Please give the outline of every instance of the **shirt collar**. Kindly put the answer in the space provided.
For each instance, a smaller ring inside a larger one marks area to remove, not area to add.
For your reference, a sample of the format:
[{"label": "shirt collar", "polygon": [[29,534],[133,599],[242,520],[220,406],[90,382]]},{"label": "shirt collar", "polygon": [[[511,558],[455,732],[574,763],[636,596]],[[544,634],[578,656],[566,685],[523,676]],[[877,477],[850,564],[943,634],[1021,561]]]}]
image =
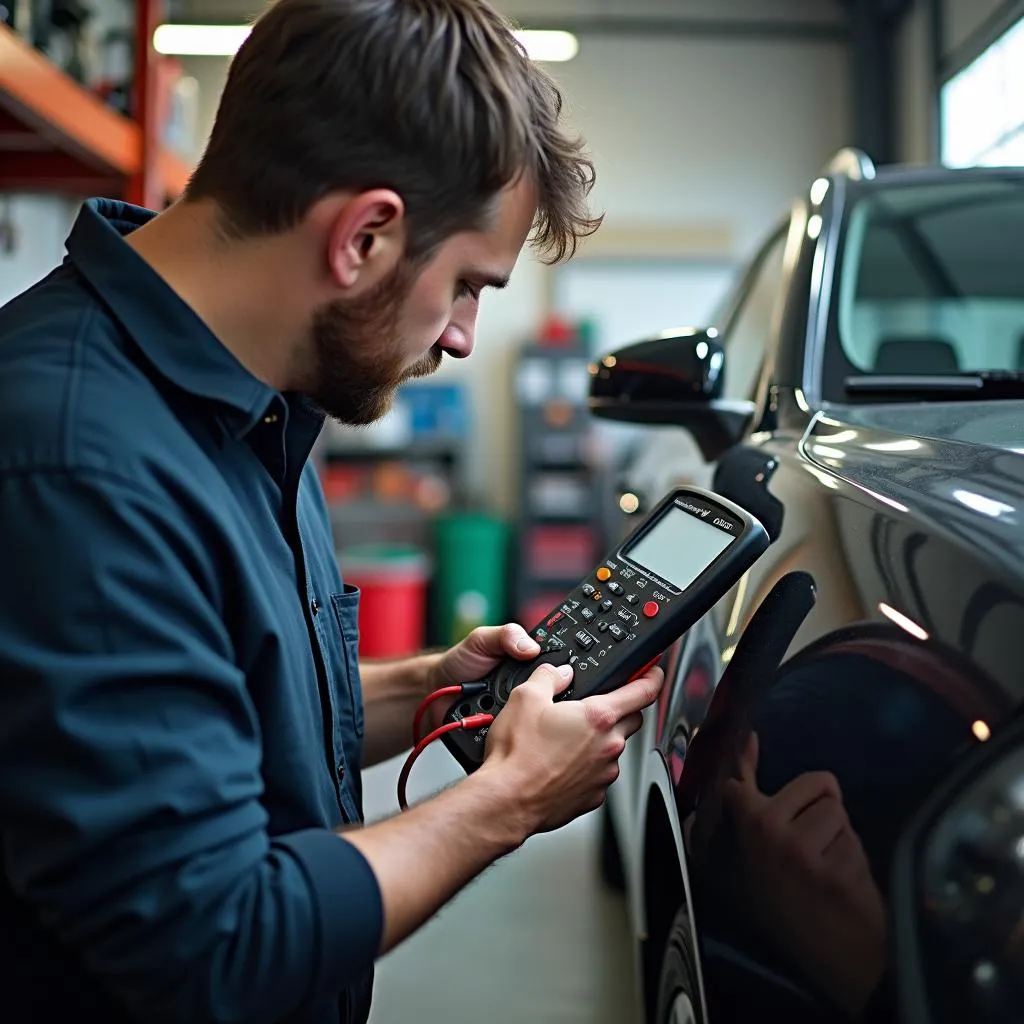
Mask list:
[{"label": "shirt collar", "polygon": [[191,394],[228,406],[235,414],[229,418],[236,437],[242,437],[265,418],[271,408],[280,406],[282,396],[250,373],[144,259],[125,243],[124,237],[156,216],[150,211],[129,204],[105,199],[90,199],[83,206],[66,244],[70,259],[157,371],[178,387]]}]

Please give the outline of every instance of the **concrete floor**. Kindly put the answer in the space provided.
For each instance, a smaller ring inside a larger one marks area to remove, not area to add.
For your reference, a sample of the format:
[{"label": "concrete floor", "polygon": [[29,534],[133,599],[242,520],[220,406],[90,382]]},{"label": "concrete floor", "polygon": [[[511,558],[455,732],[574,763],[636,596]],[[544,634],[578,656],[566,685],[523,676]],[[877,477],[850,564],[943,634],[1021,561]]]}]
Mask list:
[{"label": "concrete floor", "polygon": [[[379,963],[371,1024],[526,1024],[637,1024],[633,965],[624,900],[602,888],[596,871],[597,817],[591,815],[556,833],[538,836],[476,880],[422,930]],[[460,777],[459,771],[444,748],[428,751],[414,769],[409,798],[414,803]],[[372,769],[365,775],[365,809],[368,822],[398,812],[395,788],[401,760]]]}]

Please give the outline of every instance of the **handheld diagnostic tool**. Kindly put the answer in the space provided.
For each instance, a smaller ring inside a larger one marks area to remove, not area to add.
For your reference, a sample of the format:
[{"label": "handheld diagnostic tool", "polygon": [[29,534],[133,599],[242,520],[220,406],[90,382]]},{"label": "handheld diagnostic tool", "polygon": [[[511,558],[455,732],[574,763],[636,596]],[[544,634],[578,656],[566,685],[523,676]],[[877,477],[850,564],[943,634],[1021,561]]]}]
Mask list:
[{"label": "handheld diagnostic tool", "polygon": [[[556,699],[579,699],[614,689],[641,673],[727,593],[768,547],[769,536],[755,517],[720,496],[698,488],[686,487],[672,491],[624,542],[530,631],[541,647],[541,655],[529,663],[506,658],[481,684],[480,691],[456,701],[446,712],[445,723],[456,723],[475,715],[497,716],[515,687],[529,678],[541,662],[573,665],[572,685]],[[440,737],[467,774],[483,763],[488,726],[477,728],[456,728]]]}]

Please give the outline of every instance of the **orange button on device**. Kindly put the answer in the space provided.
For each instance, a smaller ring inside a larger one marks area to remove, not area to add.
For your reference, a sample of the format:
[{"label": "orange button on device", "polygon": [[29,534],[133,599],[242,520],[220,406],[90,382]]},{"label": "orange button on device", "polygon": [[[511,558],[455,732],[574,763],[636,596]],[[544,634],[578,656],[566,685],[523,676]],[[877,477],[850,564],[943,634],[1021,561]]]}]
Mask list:
[{"label": "orange button on device", "polygon": [[606,567],[602,567],[597,570],[596,577],[600,582],[605,582],[611,578],[612,572]]}]

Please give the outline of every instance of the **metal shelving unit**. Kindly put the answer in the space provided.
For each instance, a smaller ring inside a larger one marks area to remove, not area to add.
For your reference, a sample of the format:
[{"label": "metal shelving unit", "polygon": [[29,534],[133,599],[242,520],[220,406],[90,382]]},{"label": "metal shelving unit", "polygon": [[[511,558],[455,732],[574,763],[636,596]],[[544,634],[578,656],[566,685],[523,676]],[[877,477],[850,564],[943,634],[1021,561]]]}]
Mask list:
[{"label": "metal shelving unit", "polygon": [[604,541],[602,476],[593,453],[593,429],[587,405],[589,379],[588,354],[582,347],[529,345],[520,354],[514,375],[518,413],[519,483],[519,509],[514,580],[514,606],[517,616],[528,628],[587,573],[601,553]]}]

